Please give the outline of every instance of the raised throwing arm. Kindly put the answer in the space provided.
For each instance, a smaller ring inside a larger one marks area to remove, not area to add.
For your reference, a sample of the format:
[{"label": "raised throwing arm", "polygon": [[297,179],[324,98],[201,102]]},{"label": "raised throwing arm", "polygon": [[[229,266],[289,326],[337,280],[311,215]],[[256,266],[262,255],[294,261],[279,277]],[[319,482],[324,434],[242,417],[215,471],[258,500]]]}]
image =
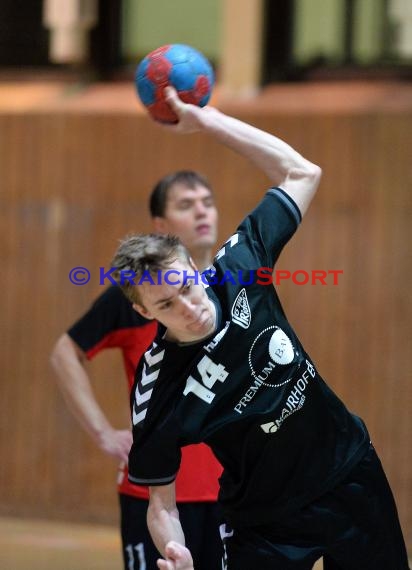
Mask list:
[{"label": "raised throwing arm", "polygon": [[221,143],[248,159],[260,169],[265,172],[273,185],[279,186],[291,196],[298,206],[302,215],[305,213],[314,195],[320,180],[321,174],[321,168],[306,159],[284,141],[273,135],[227,115],[212,107],[206,107],[202,108],[182,102],[174,89],[169,87],[167,91],[167,101],[179,117],[179,123],[165,128],[181,133],[205,132]]}]

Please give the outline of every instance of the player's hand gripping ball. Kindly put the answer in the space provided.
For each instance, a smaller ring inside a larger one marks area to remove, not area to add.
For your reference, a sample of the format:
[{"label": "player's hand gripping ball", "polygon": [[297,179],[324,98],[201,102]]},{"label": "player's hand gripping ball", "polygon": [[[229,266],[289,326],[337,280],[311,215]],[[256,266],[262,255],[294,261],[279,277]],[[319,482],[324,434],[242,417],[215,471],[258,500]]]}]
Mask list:
[{"label": "player's hand gripping ball", "polygon": [[147,55],[140,63],[137,68],[135,78],[136,86],[139,97],[148,110],[153,119],[163,123],[178,123],[178,118],[164,99],[164,88],[170,85],[174,87],[183,101],[203,107],[209,100],[214,82],[214,75],[212,67],[208,60],[197,50],[189,46],[181,44],[170,44],[158,48]]}]

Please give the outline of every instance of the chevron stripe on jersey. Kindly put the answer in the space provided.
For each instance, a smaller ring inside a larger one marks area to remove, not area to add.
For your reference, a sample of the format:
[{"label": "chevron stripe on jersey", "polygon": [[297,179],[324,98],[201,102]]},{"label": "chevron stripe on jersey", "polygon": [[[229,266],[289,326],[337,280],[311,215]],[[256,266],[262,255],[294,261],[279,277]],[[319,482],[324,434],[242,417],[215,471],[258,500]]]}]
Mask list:
[{"label": "chevron stripe on jersey", "polygon": [[137,383],[135,393],[135,400],[133,406],[133,426],[143,421],[146,415],[154,385],[159,373],[165,350],[158,347],[157,343],[153,343],[151,350],[147,351],[144,356],[143,368],[141,377]]}]

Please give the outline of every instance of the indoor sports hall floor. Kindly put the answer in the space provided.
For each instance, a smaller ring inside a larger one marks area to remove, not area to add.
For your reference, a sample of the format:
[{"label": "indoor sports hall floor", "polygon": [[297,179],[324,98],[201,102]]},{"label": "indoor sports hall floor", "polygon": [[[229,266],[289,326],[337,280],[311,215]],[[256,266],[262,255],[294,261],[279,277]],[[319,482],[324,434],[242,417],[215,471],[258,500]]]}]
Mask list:
[{"label": "indoor sports hall floor", "polygon": [[[119,536],[117,529],[109,526],[61,523],[7,518],[0,518],[0,570],[50,570],[54,569],[67,570],[122,570]],[[315,565],[314,570],[321,570],[323,565],[319,562]]]},{"label": "indoor sports hall floor", "polygon": [[[110,526],[62,523],[29,519],[0,518],[0,570],[50,570],[54,569],[67,570],[122,570],[119,534],[117,528]],[[322,562],[318,561],[312,570],[322,570],[323,566]]]}]

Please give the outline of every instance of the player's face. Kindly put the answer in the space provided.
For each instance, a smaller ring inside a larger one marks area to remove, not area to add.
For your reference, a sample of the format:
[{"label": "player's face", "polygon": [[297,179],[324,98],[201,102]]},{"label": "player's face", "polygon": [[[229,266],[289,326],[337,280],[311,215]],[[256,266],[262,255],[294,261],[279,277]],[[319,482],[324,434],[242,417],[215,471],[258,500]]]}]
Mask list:
[{"label": "player's face", "polygon": [[[197,279],[187,277],[195,274],[196,268],[184,260],[176,260],[163,272],[160,284],[153,284],[145,280],[138,286],[142,304],[134,305],[134,308],[146,318],[157,320],[168,328],[167,338],[174,341],[185,342],[191,342],[203,339],[214,332],[216,321],[216,312],[213,304],[209,299],[202,284],[200,276],[197,272]],[[153,279],[155,283],[159,280],[157,275]]]},{"label": "player's face", "polygon": [[217,211],[211,191],[202,185],[197,185],[193,188],[189,188],[183,184],[177,183],[172,186],[169,190],[164,217],[156,217],[154,220],[155,230],[160,233],[177,235],[185,246],[191,251],[213,247],[217,238],[217,222],[218,216]]}]

